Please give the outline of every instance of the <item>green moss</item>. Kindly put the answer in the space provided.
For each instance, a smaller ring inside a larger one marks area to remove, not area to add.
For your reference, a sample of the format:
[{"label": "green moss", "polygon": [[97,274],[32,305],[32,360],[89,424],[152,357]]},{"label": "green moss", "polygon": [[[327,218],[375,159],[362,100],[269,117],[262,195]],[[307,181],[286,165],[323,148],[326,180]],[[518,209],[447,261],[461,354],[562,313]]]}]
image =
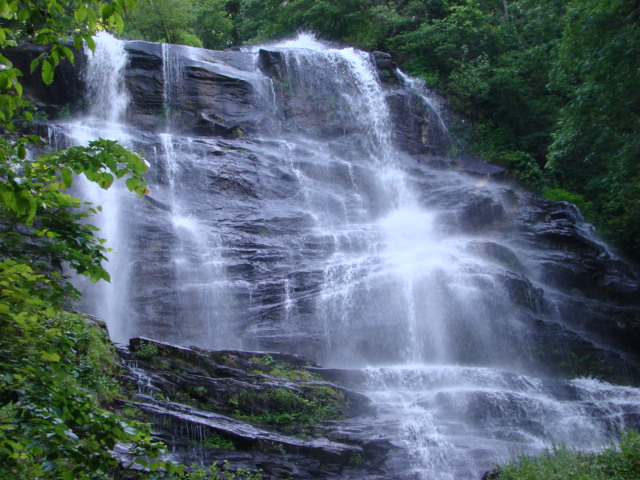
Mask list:
[{"label": "green moss", "polygon": [[262,374],[266,373],[270,376],[277,378],[287,379],[294,382],[304,382],[319,381],[323,380],[320,376],[305,369],[288,362],[276,360],[269,354],[265,354],[260,356],[254,356],[249,359],[253,363],[257,364],[255,368],[249,371],[250,374]]},{"label": "green moss", "polygon": [[74,347],[69,353],[67,361],[73,365],[71,372],[82,387],[94,392],[104,401],[109,401],[120,394],[121,387],[117,380],[119,373],[119,361],[114,346],[110,342],[106,330],[87,321],[85,317],[79,314],[64,312],[57,320],[59,329],[67,338],[73,342]]}]

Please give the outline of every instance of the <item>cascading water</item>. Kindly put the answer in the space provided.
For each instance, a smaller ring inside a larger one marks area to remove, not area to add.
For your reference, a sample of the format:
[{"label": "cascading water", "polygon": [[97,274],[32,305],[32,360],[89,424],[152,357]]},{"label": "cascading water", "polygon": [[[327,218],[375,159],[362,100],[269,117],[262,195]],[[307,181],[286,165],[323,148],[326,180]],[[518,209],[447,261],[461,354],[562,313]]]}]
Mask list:
[{"label": "cascading water", "polygon": [[198,160],[198,153],[191,148],[192,140],[176,135],[180,122],[183,88],[183,74],[180,63],[181,55],[189,54],[189,49],[163,43],[162,47],[163,75],[163,110],[166,116],[166,132],[159,134],[168,181],[164,200],[169,207],[169,216],[177,242],[170,255],[174,266],[176,291],[172,302],[175,307],[174,332],[170,339],[175,342],[215,349],[224,348],[238,348],[241,343],[233,325],[234,319],[233,299],[229,293],[221,247],[221,239],[214,226],[203,224],[198,217],[197,205],[190,205],[184,201],[182,190],[189,187],[188,173],[191,162]]},{"label": "cascading water", "polygon": [[[437,109],[412,119],[399,118],[393,107],[413,115],[435,105],[423,87],[396,70],[394,87],[381,83],[371,56],[350,48],[330,48],[305,35],[294,41],[241,52],[213,52],[168,45],[128,44],[132,104],[127,115],[136,126],[121,127],[124,102],[98,103],[101,94],[124,99],[121,65],[109,64],[107,76],[98,69],[102,58],[126,62],[126,54],[101,55],[123,44],[101,36],[88,66],[89,118],[60,127],[76,142],[107,135],[145,152],[152,165],[148,178],[152,192],[147,202],[128,201],[114,191],[93,200],[110,212],[101,225],[114,250],[109,267],[117,291],[89,292],[90,311],[107,319],[113,337],[120,342],[135,334],[210,348],[244,348],[305,354],[331,367],[360,368],[366,381],[359,388],[373,400],[377,414],[370,427],[374,437],[389,439],[399,449],[386,463],[394,479],[471,480],[514,451],[534,452],[556,441],[593,449],[640,416],[640,391],[591,380],[562,381],[542,379],[551,371],[542,362],[564,359],[561,350],[571,341],[586,353],[602,346],[602,358],[618,358],[616,352],[582,327],[567,325],[563,316],[580,302],[544,279],[551,262],[528,243],[531,230],[502,228],[519,215],[521,224],[531,225],[543,216],[518,210],[521,197],[508,186],[460,173],[443,157],[450,135]],[[419,137],[413,152],[399,148],[399,139]],[[585,300],[583,310],[601,307]]]},{"label": "cascading water", "polygon": [[[130,148],[132,144],[124,120],[129,98],[124,84],[124,70],[127,65],[127,56],[122,42],[101,31],[95,38],[95,49],[93,53],[86,47],[87,62],[85,75],[86,91],[86,116],[56,125],[51,133],[55,137],[62,135],[66,143],[84,145],[101,137],[119,141],[123,145]],[[100,236],[108,240],[106,246],[111,250],[107,255],[109,260],[107,268],[113,280],[109,283],[90,284],[85,278],[78,278],[77,282],[83,294],[83,300],[79,308],[101,317],[109,324],[111,337],[117,341],[126,341],[134,330],[126,319],[130,317],[128,293],[129,246],[127,242],[127,228],[123,218],[123,207],[127,201],[123,196],[124,192],[116,185],[105,191],[80,176],[74,188],[80,191],[82,198],[101,208],[102,212],[93,221],[100,230]]]},{"label": "cascading water", "polygon": [[[347,152],[322,145],[331,139],[323,124],[319,130],[303,129],[304,142],[286,135],[281,155],[289,160],[300,185],[305,209],[313,218],[313,234],[321,242],[328,242],[333,253],[321,260],[324,278],[314,304],[315,319],[320,325],[326,363],[337,366],[390,365],[366,368],[367,385],[363,390],[377,405],[379,430],[406,447],[397,462],[395,478],[441,480],[476,479],[496,461],[506,459],[516,452],[533,453],[555,441],[585,448],[592,448],[605,443],[613,431],[625,427],[640,403],[640,391],[588,381],[576,381],[561,385],[513,372],[525,370],[519,360],[532,349],[528,312],[517,305],[524,303],[535,309],[534,288],[519,291],[526,298],[517,299],[504,280],[504,268],[473,253],[479,238],[449,229],[450,216],[440,208],[427,207],[439,198],[472,194],[477,189],[500,199],[500,187],[479,183],[475,188],[466,177],[441,172],[430,191],[421,190],[410,174],[410,160],[393,145],[393,129],[383,89],[368,55],[351,49],[331,49],[307,38],[268,47],[284,55],[286,89],[293,90],[291,104],[301,97],[325,99],[344,115],[341,126],[356,140]],[[349,166],[347,185],[327,184],[330,177],[318,172],[336,164]],[[433,101],[420,91],[423,87],[399,72],[399,77],[421,101],[433,108]],[[432,108],[442,138],[450,135],[438,111]],[[287,280],[286,315],[301,301],[291,298]],[[286,329],[309,329],[308,325],[295,325],[288,319]],[[300,152],[301,148],[314,150],[310,156]]]}]

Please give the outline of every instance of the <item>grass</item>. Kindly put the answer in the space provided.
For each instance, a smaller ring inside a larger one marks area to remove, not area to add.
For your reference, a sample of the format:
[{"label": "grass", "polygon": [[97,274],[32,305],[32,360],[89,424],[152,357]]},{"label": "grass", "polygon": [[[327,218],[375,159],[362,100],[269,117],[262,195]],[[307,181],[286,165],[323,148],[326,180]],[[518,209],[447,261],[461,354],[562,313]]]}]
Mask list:
[{"label": "grass", "polygon": [[497,479],[503,480],[640,480],[640,434],[632,430],[626,430],[621,436],[619,445],[613,445],[599,452],[580,452],[562,445],[557,446],[537,457],[523,456],[503,465],[497,466],[500,473]]}]

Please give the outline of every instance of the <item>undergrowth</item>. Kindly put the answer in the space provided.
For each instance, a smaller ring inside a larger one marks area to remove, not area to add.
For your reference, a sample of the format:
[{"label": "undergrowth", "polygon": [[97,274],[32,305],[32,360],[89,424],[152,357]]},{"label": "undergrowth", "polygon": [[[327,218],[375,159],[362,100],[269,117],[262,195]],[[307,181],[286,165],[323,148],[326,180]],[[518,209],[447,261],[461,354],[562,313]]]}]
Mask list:
[{"label": "undergrowth", "polygon": [[498,467],[499,473],[498,480],[640,480],[640,434],[632,430],[626,430],[621,436],[619,445],[613,445],[599,452],[581,452],[562,445],[557,446],[537,457],[524,456]]}]

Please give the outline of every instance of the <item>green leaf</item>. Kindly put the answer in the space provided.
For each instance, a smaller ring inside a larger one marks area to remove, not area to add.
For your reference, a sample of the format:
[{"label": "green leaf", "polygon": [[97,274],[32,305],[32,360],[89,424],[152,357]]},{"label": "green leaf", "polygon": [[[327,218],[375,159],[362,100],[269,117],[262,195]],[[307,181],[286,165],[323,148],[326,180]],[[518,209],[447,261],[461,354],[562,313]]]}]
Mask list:
[{"label": "green leaf", "polygon": [[68,58],[71,63],[74,63],[74,54],[72,50],[66,46],[60,44],[57,48],[58,52],[60,52],[60,55],[66,58]]},{"label": "green leaf", "polygon": [[86,6],[84,2],[81,2],[80,6],[75,10],[74,15],[75,20],[79,23],[83,21],[86,17],[87,15],[87,11]]},{"label": "green leaf", "polygon": [[41,60],[39,56],[31,61],[30,68],[30,73],[32,73],[33,74],[39,65]]},{"label": "green leaf", "polygon": [[41,352],[40,358],[42,361],[56,363],[60,361],[60,355],[54,352]]},{"label": "green leaf", "polygon": [[53,82],[54,74],[53,70],[53,66],[48,59],[47,59],[43,61],[42,66],[42,79],[45,84],[45,85],[49,85]]},{"label": "green leaf", "polygon": [[113,16],[115,21],[117,32],[119,36],[122,32],[124,28],[124,22],[121,16],[118,12],[114,12]]},{"label": "green leaf", "polygon": [[69,188],[72,185],[73,181],[73,176],[72,172],[69,168],[65,168],[61,171],[61,175],[62,179],[65,189]]},{"label": "green leaf", "polygon": [[135,177],[131,177],[127,179],[125,183],[129,191],[135,191],[140,185],[140,180]]},{"label": "green leaf", "polygon": [[103,4],[99,7],[101,18],[104,20],[108,20],[114,13],[114,5],[112,4]]},{"label": "green leaf", "polygon": [[[97,18],[96,13],[93,7],[89,6],[87,10],[87,18],[89,25],[89,29],[93,31],[94,30],[96,29],[97,25]],[[91,35],[87,35],[89,36],[85,36],[85,40],[89,46],[89,38],[91,38]],[[93,51],[95,47],[95,43],[94,48],[88,47]]]},{"label": "green leaf", "polygon": [[101,176],[99,183],[100,187],[106,190],[110,188],[110,187],[113,183],[114,179],[113,175],[112,175],[108,173],[103,173]]},{"label": "green leaf", "polygon": [[[87,46],[92,52],[95,51],[95,42],[92,36],[89,35],[84,37]],[[93,12],[92,8],[91,10],[90,8],[89,11]]]}]

